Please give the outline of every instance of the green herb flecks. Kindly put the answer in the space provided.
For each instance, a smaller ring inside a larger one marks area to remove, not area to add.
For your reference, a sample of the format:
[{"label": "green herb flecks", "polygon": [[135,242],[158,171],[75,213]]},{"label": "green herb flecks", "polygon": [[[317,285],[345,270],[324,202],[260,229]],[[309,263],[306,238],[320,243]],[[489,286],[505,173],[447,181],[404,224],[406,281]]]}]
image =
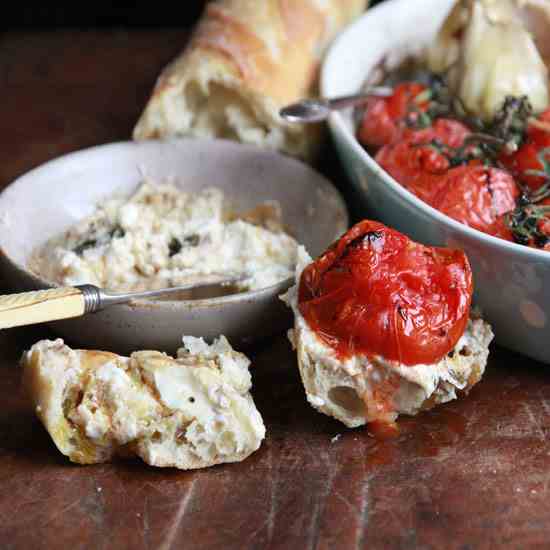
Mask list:
[{"label": "green herb flecks", "polygon": [[533,114],[533,110],[527,96],[516,97],[512,96],[507,96],[504,101],[503,105],[495,115],[492,122],[486,130],[490,134],[496,138],[500,139],[505,143],[509,150],[516,150],[524,141],[526,136],[530,118]]},{"label": "green herb flecks", "polygon": [[191,234],[184,237],[184,243],[186,246],[195,247],[199,245],[200,241],[200,236],[197,234]]},{"label": "green herb flecks", "polygon": [[120,225],[116,225],[108,234],[110,239],[114,239],[123,238],[125,235],[125,231]]},{"label": "green herb flecks", "polygon": [[99,242],[95,239],[86,239],[86,240],[80,243],[76,246],[73,248],[73,252],[78,255],[81,256],[84,252],[84,251],[88,249],[95,248]]},{"label": "green herb flecks", "polygon": [[524,174],[528,176],[533,176],[542,178],[546,181],[541,187],[531,193],[530,196],[531,202],[537,203],[550,196],[550,147],[539,150],[536,156],[542,167],[542,170],[525,170]]},{"label": "green herb flecks", "polygon": [[185,247],[195,247],[199,245],[200,241],[200,236],[196,234],[185,235],[182,240],[176,237],[172,237],[168,245],[169,251],[169,257],[172,257],[179,253]]},{"label": "green herb flecks", "polygon": [[82,256],[86,250],[106,245],[114,239],[118,239],[125,236],[125,231],[120,225],[116,225],[109,231],[101,235],[96,237],[88,238],[78,244],[72,249],[75,254]]},{"label": "green herb flecks", "polygon": [[511,232],[515,242],[525,245],[532,243],[538,247],[542,247],[550,241],[550,237],[540,230],[540,222],[547,220],[550,212],[550,206],[538,206],[533,204],[526,198],[521,198],[517,207],[513,211],[506,215],[506,222]]},{"label": "green herb flecks", "polygon": [[170,241],[168,245],[169,251],[169,256],[170,258],[174,256],[180,252],[182,250],[183,246],[181,242],[178,238],[174,237],[170,240]]}]

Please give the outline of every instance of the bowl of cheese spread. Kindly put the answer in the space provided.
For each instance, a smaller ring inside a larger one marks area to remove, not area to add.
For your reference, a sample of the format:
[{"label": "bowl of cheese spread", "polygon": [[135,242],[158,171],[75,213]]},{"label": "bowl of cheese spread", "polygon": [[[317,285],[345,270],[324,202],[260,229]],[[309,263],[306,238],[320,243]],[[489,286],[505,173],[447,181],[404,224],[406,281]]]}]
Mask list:
[{"label": "bowl of cheese spread", "polygon": [[178,140],[169,141],[123,142],[104,145],[72,153],[49,162],[20,177],[0,194],[0,269],[13,291],[85,284],[92,284],[114,291],[142,290],[183,285],[215,274],[240,279],[237,284],[213,295],[200,291],[183,294],[176,299],[136,301],[81,318],[51,323],[54,330],[72,343],[88,347],[101,346],[123,352],[139,349],[176,350],[182,333],[211,339],[222,333],[241,346],[284,329],[290,322],[277,297],[289,287],[295,269],[298,245],[304,245],[312,255],[318,254],[345,231],[349,222],[345,206],[338,192],[326,179],[301,162],[252,146],[245,146],[222,140]]}]

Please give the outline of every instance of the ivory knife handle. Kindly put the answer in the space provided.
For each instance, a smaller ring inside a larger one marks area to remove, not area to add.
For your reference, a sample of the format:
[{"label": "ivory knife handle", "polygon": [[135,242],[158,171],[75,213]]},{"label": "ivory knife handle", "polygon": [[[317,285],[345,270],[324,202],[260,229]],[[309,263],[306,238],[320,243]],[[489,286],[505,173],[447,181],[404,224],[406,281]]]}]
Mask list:
[{"label": "ivory knife handle", "polygon": [[65,287],[7,295],[0,295],[0,329],[33,324],[80,316],[85,313],[85,300],[82,292],[79,288]]}]

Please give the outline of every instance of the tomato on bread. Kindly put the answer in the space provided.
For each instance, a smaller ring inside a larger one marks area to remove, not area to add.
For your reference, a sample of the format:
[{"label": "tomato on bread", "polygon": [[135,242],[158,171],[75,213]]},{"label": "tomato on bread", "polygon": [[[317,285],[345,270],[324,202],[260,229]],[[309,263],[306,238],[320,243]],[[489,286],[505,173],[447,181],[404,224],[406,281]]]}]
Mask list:
[{"label": "tomato on bread", "polygon": [[472,272],[466,256],[461,250],[425,246],[378,222],[366,220],[355,225],[322,255],[303,270],[298,287],[298,304],[301,314],[320,338],[342,357],[355,353],[377,355],[409,365],[437,362],[453,348],[463,333],[468,319],[472,296]]}]

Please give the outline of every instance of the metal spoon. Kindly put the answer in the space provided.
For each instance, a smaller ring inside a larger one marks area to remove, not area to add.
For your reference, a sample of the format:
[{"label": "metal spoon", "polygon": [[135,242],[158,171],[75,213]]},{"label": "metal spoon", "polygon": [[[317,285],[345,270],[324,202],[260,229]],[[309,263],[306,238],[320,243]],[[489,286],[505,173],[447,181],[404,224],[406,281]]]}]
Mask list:
[{"label": "metal spoon", "polygon": [[184,291],[213,286],[218,287],[223,287],[235,284],[245,279],[244,275],[232,277],[211,276],[200,281],[175,287],[138,292],[120,293],[113,293],[92,285],[82,285],[71,287],[64,287],[0,296],[0,329],[33,324],[81,316],[85,314],[92,313],[116,304],[123,304],[138,299],[145,299],[171,295]]},{"label": "metal spoon", "polygon": [[287,121],[301,123],[315,123],[325,120],[333,110],[340,110],[359,105],[363,103],[372,96],[381,97],[390,97],[393,93],[393,88],[384,86],[370,88],[368,91],[353,95],[329,99],[320,98],[318,99],[305,99],[293,104],[288,105],[279,111],[280,116]]}]

